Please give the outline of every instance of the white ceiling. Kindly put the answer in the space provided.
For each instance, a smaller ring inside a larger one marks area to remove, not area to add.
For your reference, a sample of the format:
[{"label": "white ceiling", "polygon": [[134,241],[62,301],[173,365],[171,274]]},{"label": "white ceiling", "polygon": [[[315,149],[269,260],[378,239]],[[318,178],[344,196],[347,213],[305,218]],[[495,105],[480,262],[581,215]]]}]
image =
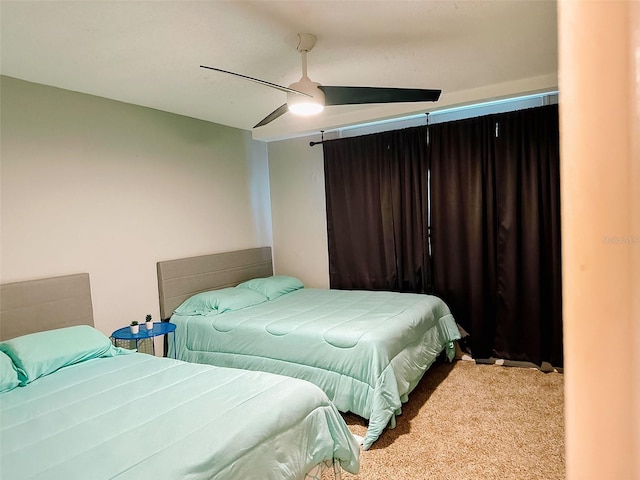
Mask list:
[{"label": "white ceiling", "polygon": [[301,77],[301,58],[296,49],[298,33],[314,33],[318,38],[315,48],[308,55],[308,77],[322,84],[443,89],[438,103],[426,103],[328,107],[317,117],[303,119],[287,114],[253,132],[254,138],[266,141],[380,119],[384,119],[521,94],[557,89],[557,25],[556,2],[539,0],[441,1],[418,0],[352,1],[1,1],[0,6],[1,74],[12,77],[162,110],[248,130],[286,101],[286,93],[237,77],[199,68],[202,63],[287,86]]}]

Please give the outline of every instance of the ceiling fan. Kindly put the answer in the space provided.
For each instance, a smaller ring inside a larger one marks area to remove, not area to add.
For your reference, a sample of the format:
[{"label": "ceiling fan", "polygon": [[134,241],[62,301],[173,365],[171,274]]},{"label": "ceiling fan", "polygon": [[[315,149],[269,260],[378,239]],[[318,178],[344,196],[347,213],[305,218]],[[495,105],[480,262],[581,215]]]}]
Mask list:
[{"label": "ceiling fan", "polygon": [[316,36],[309,34],[298,34],[299,42],[297,49],[302,54],[302,76],[300,80],[286,87],[263,80],[205,65],[199,67],[237,76],[287,93],[287,102],[275,110],[252,128],[257,128],[268,124],[288,111],[300,115],[313,115],[321,112],[325,106],[336,105],[352,105],[359,104],[437,101],[442,90],[401,88],[371,87],[349,86],[325,86],[310,80],[307,75],[307,54],[315,46]]}]

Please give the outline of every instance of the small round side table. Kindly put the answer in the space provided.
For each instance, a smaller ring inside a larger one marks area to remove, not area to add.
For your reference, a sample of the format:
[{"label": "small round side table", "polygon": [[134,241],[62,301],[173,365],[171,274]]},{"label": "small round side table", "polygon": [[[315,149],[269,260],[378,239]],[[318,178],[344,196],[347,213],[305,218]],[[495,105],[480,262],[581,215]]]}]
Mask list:
[{"label": "small round side table", "polygon": [[[115,346],[119,346],[117,341],[135,341],[136,350],[138,349],[138,345],[141,340],[148,339],[162,335],[173,335],[174,358],[177,358],[175,343],[175,335],[176,325],[169,322],[154,322],[153,329],[146,329],[146,328],[143,322],[140,326],[139,333],[135,334],[131,333],[129,326],[123,327],[115,331],[111,335]],[[153,349],[153,353],[155,356],[155,345],[152,340]]]}]

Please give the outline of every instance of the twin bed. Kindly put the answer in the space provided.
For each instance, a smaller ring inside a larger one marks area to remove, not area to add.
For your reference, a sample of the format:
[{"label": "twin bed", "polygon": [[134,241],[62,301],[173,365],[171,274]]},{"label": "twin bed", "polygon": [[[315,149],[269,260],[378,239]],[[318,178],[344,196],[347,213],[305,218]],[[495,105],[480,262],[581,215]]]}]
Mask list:
[{"label": "twin bed", "polygon": [[387,425],[395,426],[395,416],[401,413],[401,407],[427,370],[443,351],[451,361],[454,354],[454,341],[460,338],[457,326],[445,303],[436,296],[389,292],[352,291],[305,288],[298,279],[284,275],[273,276],[270,248],[266,247],[161,262],[157,264],[161,317],[177,324],[176,349],[178,358],[188,361],[254,371],[264,371],[307,380],[319,386],[340,411],[355,413],[369,421],[366,435],[362,441],[362,449],[367,449],[376,441]]},{"label": "twin bed", "polygon": [[341,469],[354,473],[358,472],[359,453],[357,444],[338,412],[322,390],[308,382],[268,373],[217,367],[158,357],[113,347],[109,338],[94,328],[88,274],[81,274],[2,285],[0,291],[0,478],[15,479],[37,478],[94,479],[285,479],[319,478],[323,467],[333,465],[335,475],[339,478]]}]

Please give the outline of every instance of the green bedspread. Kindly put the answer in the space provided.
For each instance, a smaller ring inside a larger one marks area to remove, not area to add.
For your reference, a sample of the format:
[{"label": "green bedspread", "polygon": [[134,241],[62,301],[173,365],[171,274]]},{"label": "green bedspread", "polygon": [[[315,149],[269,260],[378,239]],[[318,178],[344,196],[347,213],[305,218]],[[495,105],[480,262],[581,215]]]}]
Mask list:
[{"label": "green bedspread", "polygon": [[322,388],[339,410],[352,412],[370,420],[363,446],[365,450],[376,440],[387,425],[394,426],[395,416],[401,412],[401,405],[439,354],[445,350],[451,361],[453,357],[453,341],[459,338],[457,326],[446,304],[436,296],[388,292],[352,291],[303,288],[257,305],[209,316],[184,316],[173,314],[171,321],[177,324],[176,344],[178,357],[187,361],[278,373],[311,381]]},{"label": "green bedspread", "polygon": [[335,458],[345,470],[355,473],[358,469],[358,445],[335,408],[320,389],[310,383],[275,375],[193,364],[137,353],[83,361],[42,377],[25,386],[0,394],[0,478],[13,480],[26,479],[217,479],[221,480],[274,479],[302,479],[313,465]]}]

